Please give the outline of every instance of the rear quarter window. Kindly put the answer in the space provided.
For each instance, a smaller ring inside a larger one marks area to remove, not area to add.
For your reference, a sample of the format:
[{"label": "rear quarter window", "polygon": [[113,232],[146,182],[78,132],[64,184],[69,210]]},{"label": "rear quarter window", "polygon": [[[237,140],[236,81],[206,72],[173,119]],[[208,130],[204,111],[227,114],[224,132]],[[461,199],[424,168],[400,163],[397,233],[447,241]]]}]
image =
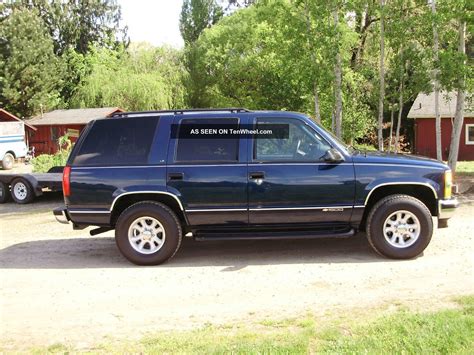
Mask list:
[{"label": "rear quarter window", "polygon": [[76,166],[87,166],[102,165],[106,166],[115,165],[134,165],[147,164],[152,142],[154,137],[156,128],[158,121],[158,117],[145,117],[141,118],[134,118],[106,119],[95,121],[81,144],[76,155],[73,160],[72,164]]}]

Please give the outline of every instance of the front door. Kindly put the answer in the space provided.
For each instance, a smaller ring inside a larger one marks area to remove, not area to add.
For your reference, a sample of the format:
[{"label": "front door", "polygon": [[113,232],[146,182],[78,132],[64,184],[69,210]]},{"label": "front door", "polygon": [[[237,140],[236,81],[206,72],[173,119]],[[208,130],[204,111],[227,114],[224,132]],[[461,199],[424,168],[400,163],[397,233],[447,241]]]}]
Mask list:
[{"label": "front door", "polygon": [[249,143],[249,164],[248,168],[249,194],[249,224],[254,225],[276,224],[285,225],[300,223],[313,224],[320,224],[349,223],[352,211],[354,198],[354,171],[352,162],[328,163],[323,160],[324,155],[332,146],[312,127],[302,120],[294,118],[255,118],[254,123],[257,127],[268,124],[272,125],[283,124],[288,124],[288,136],[284,138],[278,138],[261,136],[253,138]]},{"label": "front door", "polygon": [[[190,225],[202,227],[219,225],[226,226],[247,225],[248,221],[247,200],[247,139],[241,139],[237,136],[230,136],[223,134],[201,134],[201,130],[238,128],[243,123],[241,118],[197,117],[193,115],[193,117],[175,118],[175,127],[179,132],[176,137],[172,137],[169,148],[167,171],[167,186],[169,191],[179,196],[184,207],[187,218]],[[192,129],[198,129],[195,137],[188,134]]]}]

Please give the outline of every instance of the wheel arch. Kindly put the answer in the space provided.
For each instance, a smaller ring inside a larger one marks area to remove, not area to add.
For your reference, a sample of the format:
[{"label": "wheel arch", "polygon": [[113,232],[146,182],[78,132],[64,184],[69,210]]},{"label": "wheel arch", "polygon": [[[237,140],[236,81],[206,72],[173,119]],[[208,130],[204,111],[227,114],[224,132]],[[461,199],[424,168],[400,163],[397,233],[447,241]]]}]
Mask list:
[{"label": "wheel arch", "polygon": [[418,199],[426,205],[432,216],[437,216],[438,212],[438,207],[437,203],[438,199],[438,194],[435,188],[431,185],[427,183],[417,182],[390,182],[376,185],[368,193],[364,203],[364,211],[360,225],[360,229],[365,230],[367,218],[373,206],[383,198],[390,195],[401,194],[411,196]]},{"label": "wheel arch", "polygon": [[118,218],[125,209],[134,204],[139,202],[150,201],[163,203],[171,209],[178,217],[183,227],[186,227],[188,224],[186,216],[184,212],[184,208],[178,196],[175,195],[169,192],[161,191],[137,191],[135,192],[126,192],[119,195],[112,202],[110,209],[111,213],[110,222],[112,226],[115,226]]},{"label": "wheel arch", "polygon": [[15,151],[9,150],[5,152],[3,157],[2,159],[6,156],[4,155],[11,154],[15,160],[16,158],[16,154],[13,152]]}]

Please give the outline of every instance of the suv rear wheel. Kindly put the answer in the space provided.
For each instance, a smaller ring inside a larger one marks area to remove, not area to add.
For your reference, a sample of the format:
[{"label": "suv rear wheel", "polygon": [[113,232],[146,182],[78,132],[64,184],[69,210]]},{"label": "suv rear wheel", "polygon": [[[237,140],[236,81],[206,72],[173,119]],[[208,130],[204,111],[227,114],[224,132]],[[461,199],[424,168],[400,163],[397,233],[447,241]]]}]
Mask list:
[{"label": "suv rear wheel", "polygon": [[157,202],[148,201],[134,204],[122,212],[118,219],[115,229],[115,238],[117,246],[123,255],[131,262],[138,265],[157,265],[165,262],[175,255],[180,246],[182,238],[182,232],[179,220],[173,211],[165,205]]},{"label": "suv rear wheel", "polygon": [[380,254],[390,258],[399,259],[406,259],[413,258],[421,254],[428,245],[431,239],[433,231],[433,224],[431,214],[428,208],[419,200],[411,196],[405,195],[391,195],[382,199],[374,205],[369,214],[367,222],[367,237],[373,249]]}]

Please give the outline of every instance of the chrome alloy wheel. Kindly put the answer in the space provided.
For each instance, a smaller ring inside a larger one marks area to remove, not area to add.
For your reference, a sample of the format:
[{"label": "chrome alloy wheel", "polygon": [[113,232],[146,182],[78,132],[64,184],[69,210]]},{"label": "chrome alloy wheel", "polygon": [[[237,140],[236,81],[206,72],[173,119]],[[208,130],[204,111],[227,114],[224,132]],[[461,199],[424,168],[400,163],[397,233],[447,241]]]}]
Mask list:
[{"label": "chrome alloy wheel", "polygon": [[384,224],[383,231],[386,241],[392,246],[396,248],[407,248],[414,244],[420,236],[421,226],[419,221],[415,214],[406,210],[399,210],[389,215]]},{"label": "chrome alloy wheel", "polygon": [[155,253],[161,249],[165,241],[165,230],[162,224],[157,219],[147,216],[140,217],[133,221],[130,226],[128,232],[128,239],[130,244],[134,250],[142,254],[147,254],[147,255]]},{"label": "chrome alloy wheel", "polygon": [[15,197],[19,200],[24,200],[27,196],[27,189],[26,185],[22,182],[18,182],[14,185],[13,189],[13,193]]}]

